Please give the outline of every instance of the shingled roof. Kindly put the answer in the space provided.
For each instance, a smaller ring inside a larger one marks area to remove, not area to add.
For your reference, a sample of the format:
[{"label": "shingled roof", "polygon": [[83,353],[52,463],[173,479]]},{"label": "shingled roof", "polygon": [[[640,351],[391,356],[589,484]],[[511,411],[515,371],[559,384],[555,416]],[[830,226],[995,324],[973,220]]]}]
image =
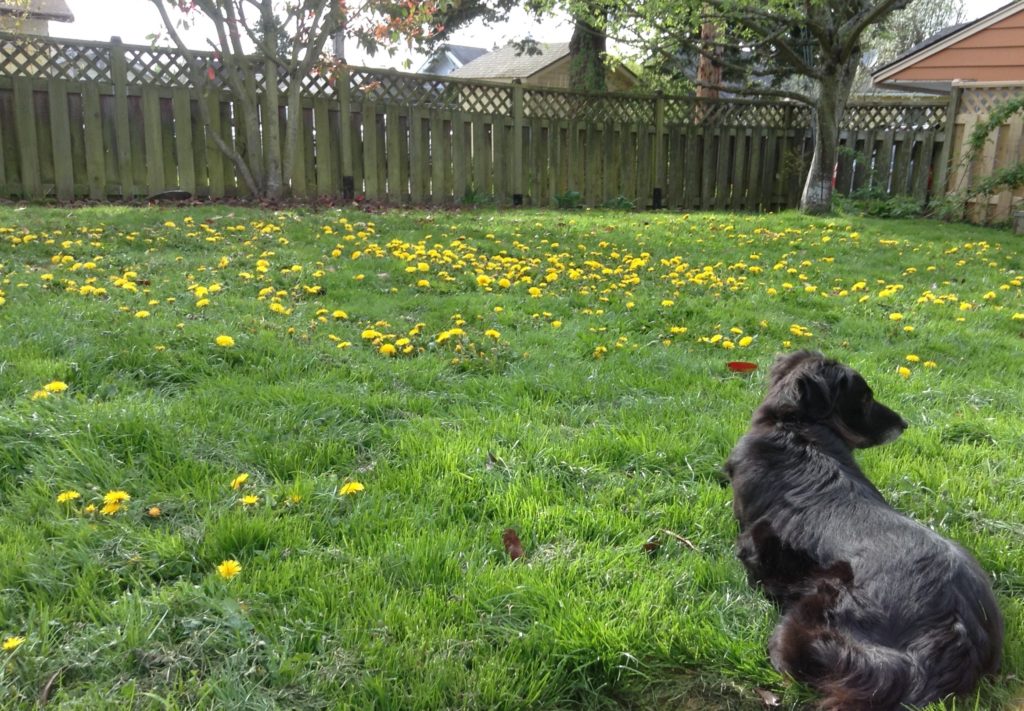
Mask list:
[{"label": "shingled roof", "polygon": [[569,43],[538,43],[537,47],[541,52],[537,54],[524,53],[518,54],[515,46],[511,44],[484,55],[453,71],[451,76],[465,78],[490,79],[526,79],[569,54]]}]

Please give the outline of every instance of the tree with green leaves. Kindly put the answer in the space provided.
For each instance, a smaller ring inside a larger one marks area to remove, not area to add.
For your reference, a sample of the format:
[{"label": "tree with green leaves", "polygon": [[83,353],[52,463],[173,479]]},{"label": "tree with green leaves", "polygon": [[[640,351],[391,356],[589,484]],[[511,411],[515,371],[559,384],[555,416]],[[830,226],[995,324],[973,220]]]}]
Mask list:
[{"label": "tree with green leaves", "polygon": [[[638,48],[642,54],[660,60],[665,67],[678,60],[695,67],[694,56],[709,55],[722,66],[722,83],[715,88],[732,94],[779,98],[803,103],[814,109],[814,150],[801,199],[801,209],[812,214],[831,210],[833,173],[838,151],[839,126],[864,50],[865,32],[908,4],[910,0],[634,0],[628,3],[608,0],[606,30],[609,36]],[[701,38],[701,26],[712,22],[717,29],[713,42]]]},{"label": "tree with green leaves", "polygon": [[[193,69],[193,83],[203,95],[228,88],[240,121],[236,128],[239,139],[232,145],[212,131],[208,133],[220,150],[229,158],[252,195],[274,201],[287,195],[293,169],[301,164],[301,156],[296,156],[299,132],[306,129],[300,120],[303,80],[327,61],[327,40],[340,32],[372,51],[393,46],[404,39],[413,42],[433,34],[436,6],[433,0],[406,0],[401,3],[367,0],[348,2],[344,0],[151,0],[160,13],[166,32]],[[210,41],[214,60],[191,50],[183,41],[180,28],[202,21],[211,24],[215,36]],[[287,119],[282,147],[279,92],[284,94]],[[211,124],[206,100],[197,102],[206,126]]]}]

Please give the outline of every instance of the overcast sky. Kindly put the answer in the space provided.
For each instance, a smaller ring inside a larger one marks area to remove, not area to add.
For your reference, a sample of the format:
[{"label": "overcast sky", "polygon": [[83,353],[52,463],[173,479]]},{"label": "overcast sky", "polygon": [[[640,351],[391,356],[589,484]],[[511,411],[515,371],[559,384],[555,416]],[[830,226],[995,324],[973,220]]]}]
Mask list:
[{"label": "overcast sky", "polygon": [[[76,19],[74,23],[51,23],[51,35],[62,37],[108,41],[115,34],[127,43],[150,44],[147,36],[159,31],[162,27],[159,15],[149,0],[66,0]],[[451,40],[456,43],[491,48],[502,46],[513,39],[520,39],[528,35],[541,42],[568,42],[572,29],[568,22],[548,19],[541,23],[532,21],[525,12],[517,9],[506,23],[490,28],[479,25],[471,26],[456,33]],[[381,54],[364,62],[369,65],[402,68],[403,59],[412,61],[412,69],[416,69],[421,61],[420,57],[404,52],[393,59]],[[979,17],[1007,4],[1006,0],[966,0],[968,19]],[[204,46],[204,32],[197,31],[190,34],[189,44],[198,48]],[[350,56],[349,62],[360,63],[362,57]]]}]

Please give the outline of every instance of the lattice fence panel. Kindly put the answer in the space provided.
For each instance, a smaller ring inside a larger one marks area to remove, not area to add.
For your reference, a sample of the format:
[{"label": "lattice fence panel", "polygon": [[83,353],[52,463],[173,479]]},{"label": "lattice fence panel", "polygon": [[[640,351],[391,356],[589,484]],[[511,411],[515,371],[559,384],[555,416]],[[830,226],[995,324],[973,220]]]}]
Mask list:
[{"label": "lattice fence panel", "polygon": [[996,106],[1004,102],[1017,97],[1024,93],[1024,87],[984,87],[986,88],[966,89],[962,92],[958,114],[968,114],[985,115],[992,111]]},{"label": "lattice fence panel", "polygon": [[46,38],[25,36],[13,41],[4,38],[0,39],[0,74],[13,77],[78,80],[110,81],[110,55],[106,47],[75,44]]},{"label": "lattice fence panel", "polygon": [[[478,107],[492,104],[489,96],[469,96],[482,87],[447,81],[428,76],[418,77],[375,72],[371,70],[353,69],[350,73],[350,85],[354,100],[363,98],[384,103],[396,103],[413,107],[437,110],[460,110],[473,111],[484,110]],[[505,102],[494,102],[495,108],[511,111],[511,97]]]},{"label": "lattice fence panel", "polygon": [[848,106],[841,122],[841,128],[849,130],[912,130],[916,131],[943,130],[947,119],[947,106],[944,102],[934,104],[902,104],[896,105],[874,104],[852,104]]},{"label": "lattice fence panel", "polygon": [[666,100],[666,123],[670,125],[723,125],[739,127],[782,128],[804,128],[810,125],[811,112],[809,108],[798,104],[788,104],[727,100],[701,100],[689,98],[672,98]]},{"label": "lattice fence panel", "polygon": [[653,98],[615,95],[602,96],[536,89],[524,89],[524,111],[526,116],[559,120],[585,120],[600,123],[653,123],[655,102]]},{"label": "lattice fence panel", "polygon": [[128,83],[179,87],[190,87],[192,83],[191,71],[187,59],[181,54],[172,50],[153,48],[127,47],[125,51]]}]

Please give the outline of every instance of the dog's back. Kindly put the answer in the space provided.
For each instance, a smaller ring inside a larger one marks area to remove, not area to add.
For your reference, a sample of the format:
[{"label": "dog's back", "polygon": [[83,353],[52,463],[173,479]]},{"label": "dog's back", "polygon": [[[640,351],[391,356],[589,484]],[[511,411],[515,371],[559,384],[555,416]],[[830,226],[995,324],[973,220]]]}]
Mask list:
[{"label": "dog's back", "polygon": [[[1004,625],[986,574],[967,551],[891,508],[855,464],[850,447],[870,446],[894,439],[906,425],[895,413],[859,393],[863,379],[851,370],[815,354],[802,353],[780,360],[773,371],[769,395],[725,465],[734,486],[734,511],[740,524],[739,555],[750,575],[784,612],[768,646],[775,668],[822,691],[825,709],[896,709],[905,704],[922,705],[951,694],[969,693],[983,676],[999,669]],[[854,407],[840,400],[846,395],[868,403]]]}]

